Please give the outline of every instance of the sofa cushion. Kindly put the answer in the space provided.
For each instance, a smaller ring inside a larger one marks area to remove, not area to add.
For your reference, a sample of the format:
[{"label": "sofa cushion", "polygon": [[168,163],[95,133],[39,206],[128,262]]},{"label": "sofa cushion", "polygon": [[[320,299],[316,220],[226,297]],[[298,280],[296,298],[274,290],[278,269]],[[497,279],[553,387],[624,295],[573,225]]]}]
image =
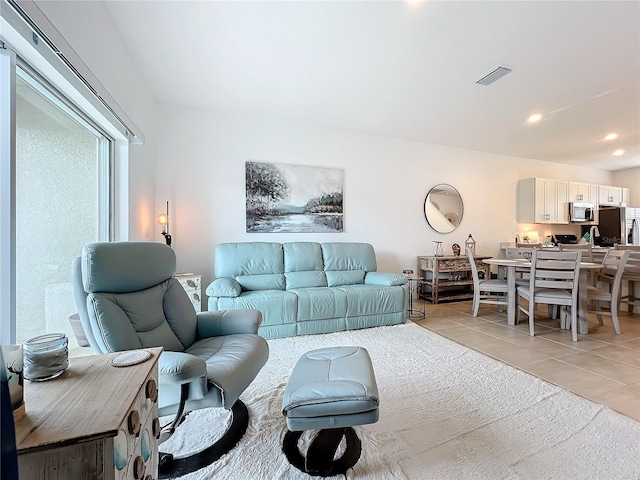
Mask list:
[{"label": "sofa cushion", "polygon": [[305,271],[303,272],[289,272],[285,273],[286,283],[286,289],[289,290],[296,288],[323,287],[327,287],[327,280],[324,271]]},{"label": "sofa cushion", "polygon": [[406,292],[406,286],[400,286],[390,287],[367,285],[355,285],[353,286],[344,286],[336,288],[345,291],[347,298],[347,317],[355,317],[360,316],[404,312],[405,308]]},{"label": "sofa cushion", "polygon": [[289,291],[296,294],[298,298],[298,310],[296,318],[298,322],[313,320],[340,318],[345,318],[347,311],[347,296],[344,291],[334,288],[325,287],[323,288],[303,288]]},{"label": "sofa cushion", "polygon": [[328,242],[322,244],[322,252],[325,271],[363,270],[367,272],[377,271],[377,267],[374,249],[371,244],[365,243]]},{"label": "sofa cushion", "polygon": [[285,290],[285,279],[284,274],[264,274],[262,275],[240,275],[235,277],[235,279],[241,287],[245,290],[257,291],[262,290]]},{"label": "sofa cushion", "polygon": [[292,242],[283,244],[284,266],[284,272],[321,271],[324,269],[322,256],[321,245],[315,242]]},{"label": "sofa cushion", "polygon": [[283,249],[282,244],[273,242],[242,242],[238,243],[223,243],[216,246],[215,253],[214,274],[216,278],[226,277],[233,278],[247,275],[280,274],[284,273]]},{"label": "sofa cushion", "polygon": [[326,276],[327,282],[329,287],[334,287],[346,285],[364,284],[365,272],[364,270],[350,270],[348,271],[327,271]]},{"label": "sofa cushion", "polygon": [[261,333],[261,329],[265,326],[279,325],[284,324],[295,324],[297,316],[297,296],[293,293],[285,291],[271,290],[262,290],[260,291],[251,291],[243,292],[239,297],[231,298],[225,297],[213,298],[209,298],[209,309],[214,308],[218,310],[237,309],[255,309],[261,311],[263,316],[263,320],[257,333]]}]

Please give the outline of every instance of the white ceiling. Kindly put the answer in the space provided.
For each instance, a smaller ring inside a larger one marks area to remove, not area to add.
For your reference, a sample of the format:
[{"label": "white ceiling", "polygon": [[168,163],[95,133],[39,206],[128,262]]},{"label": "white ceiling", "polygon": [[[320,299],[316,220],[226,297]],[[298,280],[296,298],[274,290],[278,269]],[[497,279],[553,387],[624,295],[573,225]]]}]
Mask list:
[{"label": "white ceiling", "polygon": [[[158,100],[169,103],[313,126],[330,127],[527,158],[614,170],[640,166],[640,1],[426,1],[412,7],[403,1],[106,1],[104,3]],[[514,70],[488,87],[474,82],[499,64]],[[546,115],[538,125],[526,125],[526,118],[535,111]],[[610,130],[621,134],[614,143],[601,140]],[[617,147],[627,151],[623,157],[611,156]]]}]

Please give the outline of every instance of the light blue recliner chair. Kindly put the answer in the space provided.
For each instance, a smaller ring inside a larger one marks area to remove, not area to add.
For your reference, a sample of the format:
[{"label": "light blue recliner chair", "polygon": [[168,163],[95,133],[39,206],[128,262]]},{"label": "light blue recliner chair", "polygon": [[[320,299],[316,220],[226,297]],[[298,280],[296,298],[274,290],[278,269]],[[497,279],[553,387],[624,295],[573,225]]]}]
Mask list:
[{"label": "light blue recliner chair", "polygon": [[71,267],[75,297],[85,334],[95,353],[105,353],[159,346],[165,347],[159,361],[159,416],[175,414],[173,423],[162,430],[161,442],[170,436],[188,411],[209,407],[221,407],[232,410],[233,422],[223,437],[215,444],[194,456],[175,460],[170,456],[161,454],[160,465],[161,477],[181,475],[208,465],[233,448],[248,427],[248,410],[239,398],[268,360],[268,344],[257,332],[263,316],[256,310],[239,310],[196,313],[185,291],[175,278],[176,258],[174,251],[167,245],[151,242],[88,243]]}]

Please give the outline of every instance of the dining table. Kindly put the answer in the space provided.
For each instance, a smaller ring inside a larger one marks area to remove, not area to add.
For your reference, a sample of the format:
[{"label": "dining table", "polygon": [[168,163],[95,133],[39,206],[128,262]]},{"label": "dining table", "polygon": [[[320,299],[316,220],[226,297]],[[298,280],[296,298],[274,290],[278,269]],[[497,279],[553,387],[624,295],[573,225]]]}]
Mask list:
[{"label": "dining table", "polygon": [[[506,270],[507,289],[507,321],[508,325],[516,325],[517,305],[516,270],[522,271],[531,268],[531,261],[522,259],[489,258],[483,260],[484,263],[498,266],[498,278],[504,278]],[[589,262],[581,262],[578,284],[578,310],[577,314],[578,322],[578,333],[583,334],[588,334],[588,296],[587,289],[591,276],[590,272],[596,272],[602,268],[602,264]]]}]

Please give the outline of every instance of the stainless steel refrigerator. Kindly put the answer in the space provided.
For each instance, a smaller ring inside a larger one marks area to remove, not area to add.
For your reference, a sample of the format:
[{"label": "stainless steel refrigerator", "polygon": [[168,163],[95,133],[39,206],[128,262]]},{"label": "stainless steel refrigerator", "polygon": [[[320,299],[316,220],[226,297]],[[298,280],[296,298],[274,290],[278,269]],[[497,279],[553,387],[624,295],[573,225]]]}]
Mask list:
[{"label": "stainless steel refrigerator", "polygon": [[594,239],[596,245],[607,246],[612,246],[616,244],[629,245],[640,245],[640,236],[639,232],[640,226],[640,208],[626,207],[599,207],[599,228],[600,236]]}]

